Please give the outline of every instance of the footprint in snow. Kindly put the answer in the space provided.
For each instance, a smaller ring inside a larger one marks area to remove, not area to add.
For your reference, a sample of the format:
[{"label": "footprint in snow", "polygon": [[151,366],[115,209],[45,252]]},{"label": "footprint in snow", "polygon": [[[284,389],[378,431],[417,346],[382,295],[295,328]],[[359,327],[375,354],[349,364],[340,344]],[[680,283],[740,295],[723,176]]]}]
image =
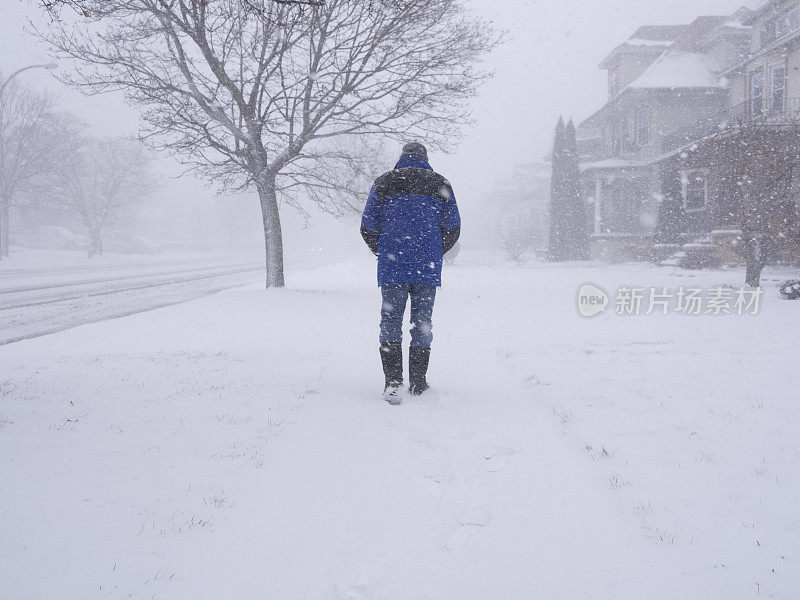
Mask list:
[{"label": "footprint in snow", "polygon": [[386,565],[377,556],[369,557],[363,556],[357,559],[351,557],[350,562],[346,562],[340,565],[331,583],[331,591],[325,596],[339,600],[361,600],[374,596],[375,589],[380,587],[386,575]]},{"label": "footprint in snow", "polygon": [[487,505],[473,506],[466,510],[462,509],[457,514],[456,525],[444,543],[445,548],[452,551],[458,551],[464,548],[472,537],[484,528],[489,525],[492,517],[491,508]]},{"label": "footprint in snow", "polygon": [[515,450],[502,446],[495,446],[489,448],[482,453],[482,457],[486,464],[486,470],[490,472],[498,472],[505,468],[515,453]]}]

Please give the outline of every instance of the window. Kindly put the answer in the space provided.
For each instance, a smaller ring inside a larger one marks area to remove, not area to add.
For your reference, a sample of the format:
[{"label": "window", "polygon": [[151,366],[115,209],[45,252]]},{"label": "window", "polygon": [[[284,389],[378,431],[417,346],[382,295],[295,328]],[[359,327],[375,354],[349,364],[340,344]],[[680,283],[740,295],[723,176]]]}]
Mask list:
[{"label": "window", "polygon": [[631,152],[632,148],[632,136],[630,119],[626,116],[623,116],[621,122],[621,129],[622,151],[626,153]]},{"label": "window", "polygon": [[750,94],[751,116],[759,116],[763,113],[764,103],[763,99],[764,93],[764,77],[762,68],[758,68],[750,74]]},{"label": "window", "polygon": [[689,171],[681,173],[682,191],[684,207],[687,212],[694,212],[704,210],[707,205],[707,185],[705,173],[702,171]]},{"label": "window", "polygon": [[761,38],[762,45],[767,45],[800,28],[800,7],[795,6],[792,8],[783,12],[766,22],[762,31]]},{"label": "window", "polygon": [[769,108],[771,114],[781,114],[784,112],[786,103],[786,66],[783,64],[778,64],[771,67],[770,102]]},{"label": "window", "polygon": [[636,113],[636,144],[639,146],[644,146],[648,144],[650,140],[650,113],[648,107],[638,107]]},{"label": "window", "polygon": [[742,42],[737,45],[737,56],[740,61],[746,59],[750,54],[750,42]]}]

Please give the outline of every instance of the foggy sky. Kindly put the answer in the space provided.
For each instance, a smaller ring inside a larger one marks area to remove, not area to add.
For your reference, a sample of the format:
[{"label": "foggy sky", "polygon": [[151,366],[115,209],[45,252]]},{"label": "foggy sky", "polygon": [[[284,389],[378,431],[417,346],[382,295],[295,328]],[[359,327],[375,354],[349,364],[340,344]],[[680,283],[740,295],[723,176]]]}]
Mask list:
[{"label": "foggy sky", "polygon": [[[461,205],[467,207],[481,201],[481,196],[491,189],[494,180],[508,175],[515,163],[537,161],[548,152],[555,123],[560,114],[580,120],[595,111],[605,100],[605,74],[596,67],[610,50],[630,36],[640,24],[687,23],[701,14],[732,14],[745,0],[512,0],[470,0],[474,11],[509,33],[508,41],[488,59],[487,66],[496,73],[472,105],[476,125],[466,132],[454,155],[431,155],[432,164],[452,181]],[[59,96],[59,108],[72,111],[91,124],[98,135],[115,135],[135,132],[137,128],[137,110],[125,106],[118,95],[84,97],[62,86],[42,70],[22,74],[20,79],[41,89],[48,88]],[[23,31],[27,18],[41,17],[34,0],[0,0],[0,69],[6,74],[29,63],[50,60],[40,42]],[[159,193],[185,196],[212,195],[198,182],[186,177]],[[178,169],[165,159],[164,170],[176,174]]]}]

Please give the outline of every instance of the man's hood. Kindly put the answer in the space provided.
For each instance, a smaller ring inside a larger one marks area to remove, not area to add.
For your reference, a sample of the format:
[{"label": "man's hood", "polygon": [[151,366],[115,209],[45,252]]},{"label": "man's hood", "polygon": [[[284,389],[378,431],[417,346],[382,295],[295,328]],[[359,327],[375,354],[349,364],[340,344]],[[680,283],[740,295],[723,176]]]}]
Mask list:
[{"label": "man's hood", "polygon": [[402,156],[396,165],[394,169],[410,168],[408,167],[416,168],[420,168],[428,170],[433,170],[427,161],[417,157],[413,156]]}]

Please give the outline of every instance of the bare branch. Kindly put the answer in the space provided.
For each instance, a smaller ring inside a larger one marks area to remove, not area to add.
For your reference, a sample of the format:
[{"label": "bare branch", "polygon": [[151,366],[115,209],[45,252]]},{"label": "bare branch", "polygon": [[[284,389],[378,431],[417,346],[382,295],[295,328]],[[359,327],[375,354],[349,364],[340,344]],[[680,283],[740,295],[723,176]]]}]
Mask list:
[{"label": "bare branch", "polygon": [[462,126],[470,122],[466,104],[489,75],[479,69],[479,60],[500,41],[489,25],[468,15],[461,0],[428,0],[424,3],[395,0],[334,0],[297,2],[272,0],[80,0],[86,19],[67,19],[59,6],[48,29],[40,32],[62,59],[78,62],[77,72],[58,75],[62,80],[87,93],[121,90],[130,102],[140,107],[144,126],[140,137],[155,147],[169,151],[225,189],[255,187],[261,199],[268,250],[279,255],[278,194],[294,194],[284,200],[300,210],[303,197],[335,214],[355,209],[360,192],[350,179],[322,174],[323,169],[365,169],[367,137],[380,142],[423,137],[430,147],[446,150],[452,148]]},{"label": "bare branch", "polygon": [[[45,131],[47,120],[52,110],[53,103],[50,96],[39,94],[13,80],[5,85],[0,103],[0,256],[8,256],[9,246],[9,211],[11,206],[18,205],[26,199],[31,197],[30,191],[37,177],[48,168],[49,156],[46,147],[47,142]],[[5,80],[0,72],[0,82]]]},{"label": "bare branch", "polygon": [[153,178],[148,168],[152,158],[140,142],[116,138],[99,139],[87,135],[85,125],[77,121],[69,115],[64,115],[54,123],[52,130],[51,153],[58,158],[49,180],[53,193],[61,205],[81,220],[92,243],[92,254],[103,254],[102,233],[108,225],[131,219],[135,209],[154,188]]}]

